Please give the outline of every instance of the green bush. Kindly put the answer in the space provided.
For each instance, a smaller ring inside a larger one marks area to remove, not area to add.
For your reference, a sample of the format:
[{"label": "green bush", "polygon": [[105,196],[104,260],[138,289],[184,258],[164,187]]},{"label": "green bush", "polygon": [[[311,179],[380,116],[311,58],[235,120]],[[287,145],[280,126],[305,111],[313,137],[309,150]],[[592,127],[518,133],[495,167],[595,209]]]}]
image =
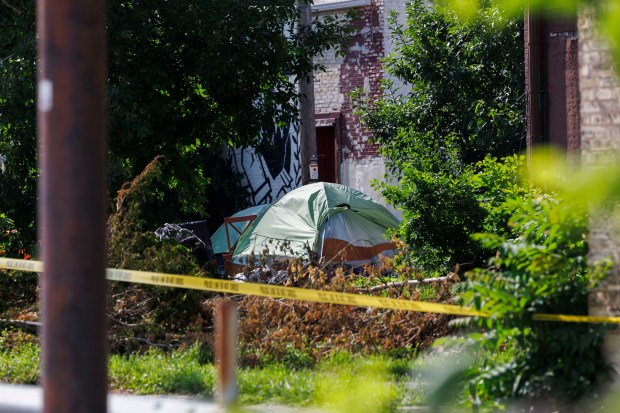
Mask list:
[{"label": "green bush", "polygon": [[[466,291],[461,296],[463,304],[493,315],[488,318],[474,318],[465,324],[483,329],[447,342],[477,349],[479,358],[460,376],[464,402],[478,409],[491,409],[517,398],[535,399],[544,397],[548,404],[560,405],[580,399],[605,380],[610,372],[610,367],[602,356],[601,347],[606,326],[590,324],[533,321],[533,313],[549,313],[587,315],[587,296],[607,272],[608,264],[604,262],[589,266],[587,262],[587,215],[583,208],[547,195],[524,200],[507,200],[502,209],[511,212],[510,222],[512,233],[503,235],[487,234],[477,236],[484,245],[497,251],[496,256],[490,260],[489,267],[477,269],[469,273]],[[502,361],[484,356],[506,352],[510,355]]]},{"label": "green bush", "polygon": [[387,189],[384,194],[403,209],[403,219],[396,235],[414,250],[415,261],[410,264],[428,274],[436,271],[443,273],[458,263],[474,261],[481,251],[477,242],[471,239],[470,234],[482,231],[482,224],[485,218],[485,211],[476,198],[471,182],[474,174],[471,167],[457,177],[444,172],[435,172],[408,167],[404,167],[398,188]]},{"label": "green bush", "polygon": [[[363,102],[361,91],[356,98],[361,103],[359,111],[363,122],[372,130],[375,142],[380,144],[380,152],[386,159],[387,183],[377,184],[386,200],[403,211],[403,222],[398,234],[414,251],[417,258],[413,264],[427,272],[444,272],[466,262],[476,263],[482,251],[478,243],[470,239],[470,234],[488,229],[491,219],[487,209],[494,201],[479,198],[485,185],[501,187],[505,180],[483,182],[484,177],[474,178],[480,169],[490,167],[491,159],[484,161],[487,156],[498,158],[514,155],[523,147],[525,124],[522,18],[506,18],[493,0],[480,1],[480,6],[467,22],[460,20],[445,1],[429,2],[415,0],[407,4],[407,25],[400,25],[394,15],[390,19],[395,53],[385,59],[386,69],[392,78],[397,79],[408,88],[396,91],[388,80],[382,100]],[[488,170],[487,177],[495,179],[501,175]],[[510,173],[515,171],[514,162],[505,164]],[[503,232],[501,219],[496,230]]]},{"label": "green bush", "polygon": [[397,232],[398,237],[409,245],[413,253],[401,255],[400,259],[408,260],[410,265],[421,269],[428,274],[437,271],[441,274],[458,264],[463,269],[470,269],[482,263],[482,259],[491,251],[470,235],[485,232],[501,235],[509,232],[508,219],[511,213],[502,205],[509,198],[523,199],[537,192],[524,178],[525,156],[513,155],[500,160],[488,156],[479,162],[450,170],[433,167],[431,160],[419,168],[414,164],[403,168],[398,187],[383,184],[384,191],[390,199],[403,208],[403,220]]},{"label": "green bush", "polygon": [[506,201],[510,199],[526,199],[539,194],[540,190],[531,184],[527,175],[527,161],[525,155],[513,155],[505,157],[500,160],[488,156],[474,165],[476,173],[468,177],[481,207],[485,210],[485,218],[482,224],[483,232],[499,235],[505,235],[510,233],[509,219],[512,214],[511,209],[507,208]]},{"label": "green bush", "polygon": [[31,255],[32,246],[24,239],[16,228],[13,220],[4,213],[0,212],[0,257],[17,258],[29,259]]}]

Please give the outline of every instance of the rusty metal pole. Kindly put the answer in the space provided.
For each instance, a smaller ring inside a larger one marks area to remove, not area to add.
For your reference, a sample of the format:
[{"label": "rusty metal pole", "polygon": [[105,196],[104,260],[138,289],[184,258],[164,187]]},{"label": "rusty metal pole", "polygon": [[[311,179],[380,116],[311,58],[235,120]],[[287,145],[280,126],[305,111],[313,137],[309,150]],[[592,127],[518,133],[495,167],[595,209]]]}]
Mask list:
[{"label": "rusty metal pole", "polygon": [[39,69],[38,82],[38,122],[40,178],[38,208],[44,272],[41,278],[42,295],[41,300],[43,326],[42,337],[42,382],[44,394],[44,413],[102,413],[107,411],[107,339],[105,309],[106,291],[105,268],[106,164],[105,76],[106,70],[105,33],[105,0],[38,0],[37,12]]},{"label": "rusty metal pole", "polygon": [[217,391],[216,398],[218,402],[225,406],[236,403],[238,394],[236,377],[237,337],[237,307],[235,302],[227,299],[223,299],[217,304],[215,318],[215,331],[216,335],[215,346],[215,352],[217,371]]}]

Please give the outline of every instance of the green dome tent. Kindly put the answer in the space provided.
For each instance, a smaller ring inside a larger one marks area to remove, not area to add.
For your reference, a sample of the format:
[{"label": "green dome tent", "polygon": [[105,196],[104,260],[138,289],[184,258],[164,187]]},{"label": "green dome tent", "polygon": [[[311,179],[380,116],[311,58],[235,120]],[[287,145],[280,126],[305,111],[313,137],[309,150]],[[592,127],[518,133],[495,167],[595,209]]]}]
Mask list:
[{"label": "green dome tent", "polygon": [[264,210],[250,225],[240,238],[230,258],[228,273],[240,271],[252,256],[263,254],[271,258],[286,258],[295,257],[308,258],[310,251],[328,262],[345,262],[351,265],[357,265],[371,262],[378,254],[395,249],[395,245],[386,238],[386,230],[398,227],[399,220],[383,206],[361,192],[343,185],[320,182],[300,187],[290,192]]}]

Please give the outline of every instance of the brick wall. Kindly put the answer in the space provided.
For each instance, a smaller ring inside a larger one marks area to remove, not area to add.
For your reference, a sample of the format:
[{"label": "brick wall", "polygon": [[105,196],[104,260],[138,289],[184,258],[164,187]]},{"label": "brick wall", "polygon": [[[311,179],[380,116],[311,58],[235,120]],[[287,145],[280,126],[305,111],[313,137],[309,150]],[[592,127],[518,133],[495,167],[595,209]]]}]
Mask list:
[{"label": "brick wall", "polygon": [[[585,10],[578,19],[579,41],[579,77],[581,102],[580,109],[582,161],[585,166],[595,166],[609,162],[616,158],[620,149],[620,81],[614,70],[609,45],[597,34],[593,10]],[[603,216],[599,214],[591,217],[589,242],[591,261],[607,257],[611,258],[617,263],[609,276],[590,296],[590,315],[620,316],[620,238],[613,228],[620,228],[620,209],[614,214]],[[620,364],[620,330],[617,329],[607,335],[605,344],[607,358],[618,368]],[[620,378],[616,376],[614,385],[620,388]]]},{"label": "brick wall", "polygon": [[[327,118],[337,119],[340,130],[337,135],[340,148],[338,152],[338,181],[367,193],[380,202],[385,202],[372,187],[371,182],[375,179],[382,179],[385,172],[384,161],[377,154],[377,145],[369,143],[370,133],[361,125],[358,117],[354,115],[354,107],[350,93],[361,88],[372,100],[381,97],[381,82],[386,74],[381,61],[392,48],[388,33],[387,10],[396,10],[402,13],[400,21],[404,21],[405,0],[369,0],[365,6],[357,7],[359,18],[354,23],[356,31],[351,42],[345,51],[345,56],[336,56],[332,49],[315,59],[325,67],[325,71],[315,73],[315,111],[318,119]],[[300,171],[297,133],[279,133],[275,138],[286,138],[290,145],[286,147],[285,165],[274,164],[273,159],[255,153],[251,148],[227,151],[225,156],[229,158],[235,171],[243,174],[243,182],[250,194],[250,204],[256,204],[273,201],[300,184]],[[352,4],[339,0],[315,0],[314,5],[337,4]],[[322,15],[336,15],[346,13],[347,10],[333,9]],[[283,156],[276,156],[280,162]]]},{"label": "brick wall", "polygon": [[606,161],[612,154],[616,156],[620,146],[620,81],[614,70],[608,46],[597,34],[592,13],[584,12],[579,18],[580,47],[579,51],[581,108],[580,106],[581,124],[582,156],[583,161],[588,164],[599,164]]},{"label": "brick wall", "polygon": [[[406,25],[406,1],[402,0],[384,0],[384,18],[385,22],[384,37],[384,52],[386,56],[394,52],[394,45],[390,35],[390,29],[391,25],[389,21],[390,11],[394,11],[398,13],[397,18],[397,23],[401,25]],[[392,83],[395,89],[395,93],[405,95],[411,90],[410,85],[405,85],[401,80],[386,73],[385,75]]]},{"label": "brick wall", "polygon": [[383,0],[372,0],[370,5],[359,8],[360,18],[354,22],[356,31],[344,57],[334,57],[333,53],[326,53],[320,62],[326,66],[327,70],[316,74],[315,91],[316,113],[341,113],[341,152],[343,159],[353,158],[358,159],[376,155],[376,146],[368,143],[370,135],[359,122],[359,118],[355,115],[350,93],[360,88],[364,90],[371,99],[381,96],[381,81],[384,73],[381,60],[384,56],[384,31],[385,25]]},{"label": "brick wall", "polygon": [[[327,52],[324,56],[317,60],[326,67],[327,71],[316,73],[315,90],[315,101],[317,118],[335,116],[339,119],[338,150],[338,182],[355,188],[369,195],[384,205],[385,201],[372,186],[373,180],[383,180],[386,171],[384,159],[377,155],[378,146],[368,142],[372,134],[361,125],[358,117],[354,115],[354,106],[349,93],[361,88],[371,99],[381,98],[381,81],[387,76],[381,60],[394,48],[389,35],[388,11],[394,10],[399,13],[398,21],[402,23],[406,20],[405,11],[406,5],[404,0],[369,0],[367,5],[356,9],[361,18],[355,23],[356,33],[344,56],[336,57],[333,52]],[[340,0],[315,0],[315,4],[338,3]],[[402,87],[401,91],[408,91],[397,79],[389,79],[398,87]],[[395,211],[396,215],[400,216],[399,212]]]},{"label": "brick wall", "polygon": [[[620,82],[615,73],[609,47],[597,34],[592,12],[585,11],[579,18],[579,86],[581,98],[580,114],[581,120],[581,158],[584,165],[599,165],[609,162],[617,156],[620,148]],[[620,245],[613,235],[609,223],[592,228],[591,242],[591,249],[594,257],[612,256],[620,263]],[[611,309],[604,309],[603,301],[594,299],[592,304],[594,309],[600,313],[608,313]],[[616,271],[616,275],[607,282],[620,285],[620,271]],[[596,298],[602,294],[595,294]]]}]

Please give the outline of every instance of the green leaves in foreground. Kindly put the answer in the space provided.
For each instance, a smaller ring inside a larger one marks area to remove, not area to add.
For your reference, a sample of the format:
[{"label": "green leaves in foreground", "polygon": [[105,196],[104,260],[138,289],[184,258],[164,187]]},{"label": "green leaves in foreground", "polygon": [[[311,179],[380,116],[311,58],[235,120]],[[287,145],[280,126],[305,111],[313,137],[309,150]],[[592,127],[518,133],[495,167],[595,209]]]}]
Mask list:
[{"label": "green leaves in foreground", "polygon": [[365,413],[384,413],[394,411],[406,396],[402,380],[409,369],[409,361],[378,356],[370,357],[362,357],[346,352],[337,352],[322,360],[315,368],[294,369],[284,364],[275,364],[258,369],[240,369],[239,374],[239,391],[241,404],[276,403],[301,406],[316,406],[325,411]]},{"label": "green leaves in foreground", "polygon": [[[536,153],[531,158],[533,191],[511,195],[505,190],[510,185],[501,185],[505,199],[488,198],[484,204],[499,217],[508,217],[508,231],[498,231],[491,227],[485,227],[490,233],[475,235],[484,248],[496,252],[486,266],[469,272],[460,297],[462,304],[489,313],[492,317],[467,320],[458,323],[471,329],[463,336],[437,342],[440,351],[452,351],[464,365],[460,370],[437,385],[428,402],[446,401],[446,393],[440,390],[457,387],[459,401],[477,411],[490,411],[518,401],[519,405],[535,406],[543,400],[546,407],[564,411],[565,406],[584,400],[609,378],[611,367],[603,357],[602,346],[606,325],[532,321],[533,313],[588,315],[588,296],[607,273],[612,264],[606,261],[588,263],[588,233],[591,228],[610,227],[617,219],[617,206],[620,194],[620,169],[612,159],[607,165],[578,169],[567,159],[548,150]],[[494,178],[501,169],[493,166],[491,174],[476,175],[476,179],[487,181],[485,194],[492,195]],[[600,257],[605,251],[594,251]]]},{"label": "green leaves in foreground", "polygon": [[[574,16],[580,12],[583,12],[585,7],[592,6],[595,11],[596,22],[603,36],[612,45],[610,49],[616,63],[616,67],[620,67],[620,24],[620,0],[500,0],[495,2],[505,15],[512,16],[521,14],[524,8],[529,8],[532,14],[544,15],[553,13],[562,16]],[[472,20],[475,16],[477,11],[487,5],[490,0],[437,0],[438,3],[444,4],[458,16],[461,20],[466,22]]]},{"label": "green leaves in foreground", "polygon": [[[532,321],[533,313],[587,314],[587,296],[608,271],[609,263],[598,263],[589,266],[587,262],[587,215],[584,209],[566,201],[547,195],[530,199],[509,201],[504,205],[511,213],[510,223],[513,234],[505,235],[486,234],[477,236],[485,246],[497,250],[497,255],[489,261],[489,268],[481,268],[470,272],[466,290],[461,296],[462,303],[493,315],[489,318],[474,319],[464,324],[481,328],[483,332],[470,333],[463,338],[448,340],[449,344],[468,349],[478,357],[461,375],[462,400],[476,411],[495,408],[513,399],[526,399],[530,403],[541,397],[558,406],[582,398],[608,378],[610,367],[603,358],[601,348],[606,327],[593,324],[574,324]],[[506,352],[509,356],[499,361],[498,356]]]},{"label": "green leaves in foreground", "polygon": [[[328,409],[344,413],[372,413],[396,411],[398,403],[398,391],[393,378],[389,373],[387,360],[379,357],[364,359],[357,357],[349,357],[346,364],[334,363],[334,369],[324,374],[318,384],[317,393],[317,403]],[[340,357],[336,356],[332,362]]]}]

